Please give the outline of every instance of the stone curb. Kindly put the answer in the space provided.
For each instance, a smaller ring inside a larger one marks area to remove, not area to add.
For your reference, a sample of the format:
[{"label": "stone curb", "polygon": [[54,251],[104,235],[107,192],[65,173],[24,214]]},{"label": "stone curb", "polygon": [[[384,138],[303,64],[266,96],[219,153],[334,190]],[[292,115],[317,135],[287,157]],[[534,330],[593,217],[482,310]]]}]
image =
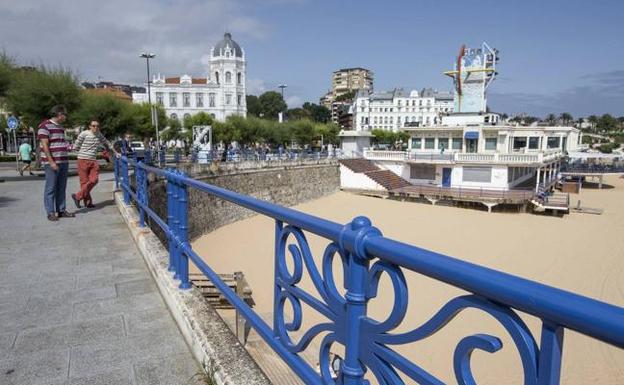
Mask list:
[{"label": "stone curb", "polygon": [[[271,383],[215,310],[210,307],[196,288],[184,291],[178,288],[179,283],[172,278],[172,274],[168,270],[168,253],[154,233],[147,227],[139,228],[138,215],[133,206],[125,206],[121,192],[117,191],[113,193],[116,204],[151,274],[155,281],[162,296],[193,354],[215,385],[270,385]],[[154,341],[162,343],[167,341]]]}]

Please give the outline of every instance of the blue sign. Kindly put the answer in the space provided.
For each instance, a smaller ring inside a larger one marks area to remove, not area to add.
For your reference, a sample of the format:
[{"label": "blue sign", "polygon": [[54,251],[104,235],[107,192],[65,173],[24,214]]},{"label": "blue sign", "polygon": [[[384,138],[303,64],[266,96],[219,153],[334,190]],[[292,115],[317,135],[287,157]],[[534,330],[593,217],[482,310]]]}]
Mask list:
[{"label": "blue sign", "polygon": [[17,128],[19,124],[19,123],[18,119],[12,116],[7,119],[7,124],[9,129],[13,130]]}]

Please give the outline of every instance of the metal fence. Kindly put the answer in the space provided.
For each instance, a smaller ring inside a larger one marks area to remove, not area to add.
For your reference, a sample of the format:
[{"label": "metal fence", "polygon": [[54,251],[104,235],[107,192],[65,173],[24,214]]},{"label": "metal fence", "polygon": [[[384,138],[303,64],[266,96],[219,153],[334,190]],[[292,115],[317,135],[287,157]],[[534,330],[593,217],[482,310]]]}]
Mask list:
[{"label": "metal fence", "polygon": [[[161,227],[169,241],[169,269],[180,282],[180,290],[191,288],[188,275],[190,260],[212,282],[265,341],[306,384],[368,384],[364,377],[369,370],[380,384],[403,384],[402,375],[422,384],[443,384],[435,376],[395,351],[393,347],[425,339],[446,326],[448,322],[465,309],[477,309],[495,318],[510,336],[521,360],[525,384],[552,385],[559,383],[564,330],[569,329],[619,347],[624,347],[624,308],[619,307],[386,238],[366,217],[357,217],[347,224],[337,223],[188,178],[180,171],[154,168],[123,156],[115,161],[115,181],[122,187],[125,204],[135,203],[140,213],[140,225],[144,226],[147,217]],[[188,236],[189,188],[202,191],[274,219],[274,295],[273,324],[269,325],[240,298],[191,247]],[[408,292],[404,270],[409,270],[460,288],[469,293],[448,301],[433,317],[417,328],[404,332],[395,332],[407,314]],[[494,353],[502,348],[502,341],[494,335],[476,334],[464,337],[455,348],[453,362],[455,376],[459,384],[474,384],[470,363],[471,353],[476,349]],[[367,313],[367,303],[378,295],[379,281],[384,274],[391,280],[394,293],[394,306],[385,320],[373,320]],[[149,206],[147,191],[149,172],[167,180],[167,218],[159,218]],[[328,240],[319,271],[304,232],[315,234]],[[320,375],[301,355],[315,337],[323,336],[319,351]],[[303,303],[329,320],[302,331]],[[336,373],[332,373],[329,356],[334,344],[343,345],[345,354]],[[517,312],[527,313],[541,320],[541,334],[534,336]],[[343,262],[346,295],[342,295],[334,278],[333,260]],[[317,293],[306,292],[299,285],[305,271],[310,277]],[[130,182],[131,169],[136,180],[134,190]],[[285,308],[292,308],[292,319],[287,319]]]}]

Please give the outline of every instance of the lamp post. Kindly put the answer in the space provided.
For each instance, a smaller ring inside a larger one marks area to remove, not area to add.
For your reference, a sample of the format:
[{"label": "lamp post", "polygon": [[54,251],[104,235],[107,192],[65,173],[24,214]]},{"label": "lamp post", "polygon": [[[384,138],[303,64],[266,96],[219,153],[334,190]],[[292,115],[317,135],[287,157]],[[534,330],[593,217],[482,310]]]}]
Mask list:
[{"label": "lamp post", "polygon": [[155,127],[156,133],[157,153],[158,165],[161,166],[160,161],[160,157],[158,156],[158,152],[160,149],[160,142],[158,125],[157,121],[157,117],[155,116],[156,112],[151,102],[151,84],[150,73],[149,60],[154,58],[156,54],[150,53],[145,52],[140,54],[140,57],[146,59],[147,75],[147,83],[148,103],[150,107],[151,122]]},{"label": "lamp post", "polygon": [[[286,84],[281,84],[277,87],[281,89],[281,93],[282,99],[284,102],[285,104],[284,95],[284,89],[288,87],[287,86]],[[283,119],[283,115],[284,111],[282,111],[282,121]]]}]

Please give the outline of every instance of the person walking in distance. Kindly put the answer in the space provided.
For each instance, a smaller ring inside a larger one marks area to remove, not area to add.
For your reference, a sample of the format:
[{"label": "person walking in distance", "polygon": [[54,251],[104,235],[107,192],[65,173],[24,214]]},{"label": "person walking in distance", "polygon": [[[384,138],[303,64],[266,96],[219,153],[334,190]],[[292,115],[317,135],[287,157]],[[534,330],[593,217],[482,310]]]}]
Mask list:
[{"label": "person walking in distance", "polygon": [[23,177],[24,171],[28,170],[30,176],[34,175],[31,168],[31,164],[32,158],[31,160],[32,149],[31,145],[25,140],[19,147],[19,155],[23,164],[22,168],[19,169],[19,174]]},{"label": "person walking in distance", "polygon": [[105,137],[100,133],[100,123],[96,120],[91,120],[88,128],[80,133],[75,143],[75,150],[77,153],[77,161],[78,173],[80,181],[80,191],[70,195],[78,208],[82,207],[79,202],[84,201],[85,206],[89,208],[94,207],[90,193],[98,182],[99,174],[99,165],[96,157],[98,148],[102,146],[109,151],[114,152],[115,156],[119,156],[119,154]]},{"label": "person walking in distance", "polygon": [[68,173],[68,152],[69,144],[66,139],[65,134],[65,130],[61,125],[66,119],[67,113],[64,107],[60,105],[55,105],[50,111],[49,118],[40,123],[37,136],[40,142],[40,146],[41,152],[40,156],[45,172],[44,203],[48,220],[55,221],[62,217],[71,218],[76,215],[66,210],[66,188]]}]

